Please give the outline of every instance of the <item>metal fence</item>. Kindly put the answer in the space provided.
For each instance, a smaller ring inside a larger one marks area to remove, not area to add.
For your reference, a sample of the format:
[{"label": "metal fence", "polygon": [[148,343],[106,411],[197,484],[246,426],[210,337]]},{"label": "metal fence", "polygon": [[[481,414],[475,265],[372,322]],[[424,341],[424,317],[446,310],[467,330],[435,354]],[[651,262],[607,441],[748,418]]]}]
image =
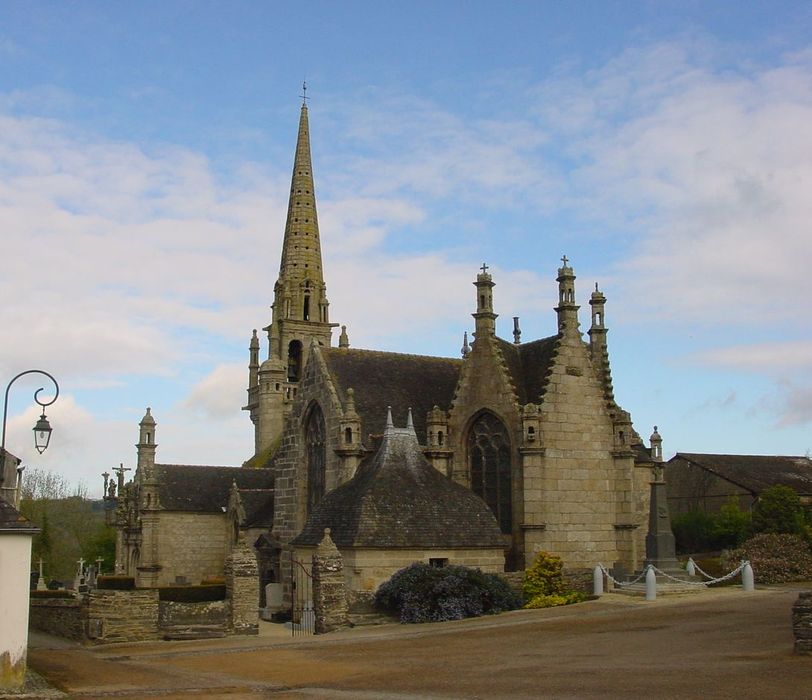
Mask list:
[{"label": "metal fence", "polygon": [[314,633],[314,610],[312,598],[312,575],[304,563],[292,556],[291,562],[292,610],[291,628],[293,636],[302,635],[309,635]]}]

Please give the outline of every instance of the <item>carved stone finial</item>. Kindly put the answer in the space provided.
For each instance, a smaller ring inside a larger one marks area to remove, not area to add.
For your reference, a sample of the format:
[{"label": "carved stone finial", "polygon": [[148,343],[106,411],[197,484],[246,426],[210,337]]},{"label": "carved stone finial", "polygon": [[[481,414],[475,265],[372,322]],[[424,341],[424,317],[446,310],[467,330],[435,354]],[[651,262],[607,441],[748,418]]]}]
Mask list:
[{"label": "carved stone finial", "polygon": [[341,333],[339,337],[339,348],[349,348],[350,345],[348,335],[346,331],[346,325],[341,325]]},{"label": "carved stone finial", "polygon": [[414,425],[413,420],[412,411],[411,407],[408,408],[407,419],[407,426],[406,424],[407,429],[411,429],[414,433]]},{"label": "carved stone finial", "polygon": [[391,406],[387,406],[387,411],[386,426],[387,430],[394,428],[393,420],[392,415],[392,411]]},{"label": "carved stone finial", "polygon": [[339,551],[331,537],[331,528],[327,527],[324,530],[324,535],[316,549],[316,554],[321,557],[328,556],[336,556],[340,554]]},{"label": "carved stone finial", "polygon": [[467,357],[471,350],[470,346],[468,342],[468,335],[466,330],[464,333],[464,339],[463,344],[461,350],[461,354],[463,358]]}]

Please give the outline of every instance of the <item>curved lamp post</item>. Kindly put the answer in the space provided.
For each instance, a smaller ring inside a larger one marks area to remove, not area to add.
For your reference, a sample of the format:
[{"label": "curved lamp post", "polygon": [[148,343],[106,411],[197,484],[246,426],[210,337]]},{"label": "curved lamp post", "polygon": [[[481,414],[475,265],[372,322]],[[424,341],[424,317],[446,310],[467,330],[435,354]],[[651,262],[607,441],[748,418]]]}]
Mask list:
[{"label": "curved lamp post", "polygon": [[7,419],[8,401],[9,390],[14,382],[21,377],[30,374],[40,374],[49,378],[53,383],[56,389],[54,396],[48,401],[43,401],[39,399],[39,395],[45,388],[41,387],[35,391],[33,397],[36,403],[42,407],[42,413],[34,428],[35,442],[35,447],[41,455],[48,446],[52,430],[45,413],[45,407],[52,405],[57,400],[59,393],[59,387],[57,382],[51,374],[42,370],[32,369],[17,374],[8,384],[5,391],[4,407],[2,427],[2,442],[0,448],[5,455],[6,423]]}]

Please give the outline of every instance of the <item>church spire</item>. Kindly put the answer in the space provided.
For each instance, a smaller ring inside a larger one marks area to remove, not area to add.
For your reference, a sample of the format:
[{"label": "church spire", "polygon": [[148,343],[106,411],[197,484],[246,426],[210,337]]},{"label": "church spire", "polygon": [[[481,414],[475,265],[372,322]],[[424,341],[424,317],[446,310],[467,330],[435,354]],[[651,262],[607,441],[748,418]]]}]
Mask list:
[{"label": "church spire", "polygon": [[[301,107],[297,142],[289,196],[289,202],[280,267],[278,284],[286,285],[290,288],[304,280],[310,280],[314,286],[323,286],[322,262],[311,155],[308,112],[306,97]],[[295,319],[310,320],[309,316],[314,315],[313,320],[322,320],[317,314],[318,308],[304,309],[289,309]]]},{"label": "church spire", "polygon": [[250,413],[255,430],[255,448],[257,453],[265,451],[277,441],[290,410],[312,346],[330,347],[332,328],[339,324],[329,323],[329,304],[323,275],[321,249],[312,166],[307,97],[304,91],[301,109],[278,278],[274,287],[271,323],[264,328],[268,335],[269,357],[256,368],[254,338],[250,350],[248,403],[245,407]]}]

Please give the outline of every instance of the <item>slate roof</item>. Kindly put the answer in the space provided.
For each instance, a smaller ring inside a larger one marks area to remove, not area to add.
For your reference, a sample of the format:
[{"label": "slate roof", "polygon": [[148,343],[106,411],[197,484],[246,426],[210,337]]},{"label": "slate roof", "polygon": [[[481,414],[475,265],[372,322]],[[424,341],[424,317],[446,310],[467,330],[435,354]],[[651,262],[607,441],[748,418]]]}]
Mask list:
[{"label": "slate roof", "polygon": [[546,387],[546,377],[552,366],[558,339],[557,335],[518,345],[497,337],[496,340],[517,391],[518,399],[521,404],[542,402]]},{"label": "slate roof", "polygon": [[404,420],[406,411],[410,406],[413,412],[415,428],[420,442],[426,443],[426,414],[436,405],[446,410],[450,407],[458,380],[462,361],[457,359],[343,348],[319,348],[342,402],[346,402],[346,389],[354,388],[356,409],[362,421],[362,435],[365,440],[369,434],[380,434],[384,431],[387,406],[397,407],[403,413],[396,416],[396,420]]},{"label": "slate roof", "polygon": [[[158,482],[159,502],[165,510],[189,512],[223,512],[223,507],[227,506],[232,482],[236,481],[238,489],[254,489],[269,490],[273,488],[273,474],[271,470],[213,466],[155,464],[155,475]],[[244,504],[247,518],[248,506]]]},{"label": "slate roof", "polygon": [[22,534],[39,532],[39,528],[32,522],[26,518],[10,504],[0,498],[0,532],[4,532],[7,534]]},{"label": "slate roof", "polygon": [[274,493],[273,489],[238,489],[241,501],[245,514],[245,518],[242,524],[245,527],[272,527],[274,519]]},{"label": "slate roof", "polygon": [[294,545],[317,545],[323,537],[325,527],[331,528],[331,537],[339,548],[398,548],[421,549],[504,548],[504,540],[496,520],[487,505],[470,490],[448,479],[430,465],[423,455],[414,430],[387,428],[381,446],[376,454],[362,463],[353,479],[326,495],[310,516],[302,533],[292,541]]},{"label": "slate roof", "polygon": [[812,494],[812,459],[800,456],[772,456],[684,453],[679,452],[668,463],[682,459],[705,469],[757,495],[766,488],[776,485],[787,486],[804,495]]}]

